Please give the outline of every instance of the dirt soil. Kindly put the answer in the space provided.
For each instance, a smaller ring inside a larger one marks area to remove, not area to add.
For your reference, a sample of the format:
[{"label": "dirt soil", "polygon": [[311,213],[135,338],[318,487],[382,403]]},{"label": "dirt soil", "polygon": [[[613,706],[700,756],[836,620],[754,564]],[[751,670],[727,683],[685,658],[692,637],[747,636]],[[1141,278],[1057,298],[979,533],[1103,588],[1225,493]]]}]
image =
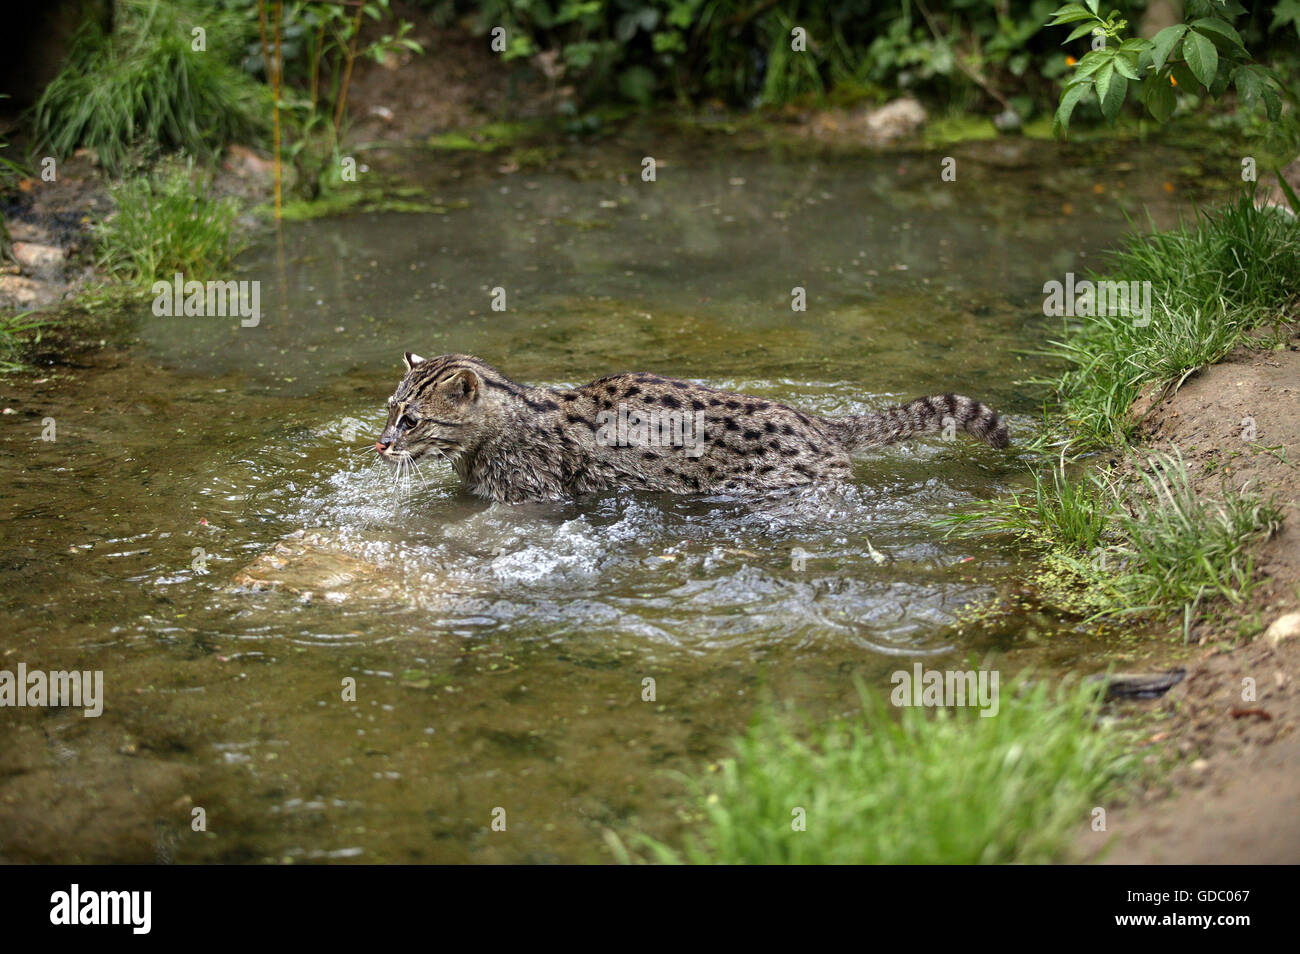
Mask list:
[{"label": "dirt soil", "polygon": [[1282,528],[1259,550],[1258,570],[1267,580],[1246,606],[1227,620],[1192,631],[1192,640],[1200,644],[1185,681],[1169,692],[1159,705],[1159,729],[1148,739],[1152,752],[1173,750],[1181,759],[1159,788],[1109,812],[1107,831],[1084,838],[1088,857],[1110,863],[1248,864],[1300,862],[1300,615],[1300,475],[1300,338],[1292,338],[1284,350],[1239,352],[1224,363],[1202,370],[1152,409],[1146,419],[1146,441],[1153,448],[1177,447],[1188,463],[1198,490],[1212,497],[1226,484],[1236,489],[1246,485],[1265,495],[1274,494],[1285,516]]},{"label": "dirt soil", "polygon": [[[423,56],[402,50],[379,63],[368,59],[357,61],[348,96],[350,119],[346,139],[355,144],[417,141],[440,133],[478,126],[484,123],[548,115],[558,102],[573,95],[569,87],[547,88],[524,63],[504,61],[490,50],[488,37],[477,37],[462,27],[437,28],[415,10],[396,5],[394,10],[416,26],[409,36],[422,46]],[[378,32],[387,23],[363,29],[364,38]]]}]

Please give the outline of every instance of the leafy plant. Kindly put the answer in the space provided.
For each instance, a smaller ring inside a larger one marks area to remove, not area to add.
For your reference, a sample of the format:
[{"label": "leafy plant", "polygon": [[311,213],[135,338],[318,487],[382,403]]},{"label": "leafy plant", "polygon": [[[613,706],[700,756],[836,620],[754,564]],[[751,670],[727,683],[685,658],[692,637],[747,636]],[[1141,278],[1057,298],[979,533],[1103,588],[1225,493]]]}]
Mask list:
[{"label": "leafy plant", "polygon": [[1107,121],[1115,122],[1132,86],[1152,117],[1163,123],[1172,116],[1177,104],[1177,88],[1189,91],[1201,88],[1212,98],[1222,97],[1231,83],[1247,108],[1262,104],[1271,122],[1281,117],[1282,90],[1277,73],[1254,61],[1230,19],[1247,12],[1236,0],[1187,0],[1188,22],[1167,26],[1150,39],[1124,36],[1128,23],[1112,10],[1104,19],[1100,14],[1100,0],[1067,3],[1055,12],[1049,26],[1075,25],[1064,42],[1068,43],[1086,36],[1093,38],[1093,48],[1079,60],[1071,79],[1063,87],[1053,126],[1066,133],[1075,107],[1089,94],[1094,94]]},{"label": "leafy plant", "polygon": [[935,522],[953,532],[967,534],[988,531],[1015,533],[1041,546],[1088,552],[1100,546],[1117,506],[1117,497],[1102,477],[1094,473],[1081,480],[1076,480],[1069,474],[1064,460],[1060,459],[1033,473],[1034,486],[1031,493],[1012,493],[1009,501],[996,503],[981,511],[941,517]]},{"label": "leafy plant", "polygon": [[[1021,113],[1031,111],[1035,90],[1045,99],[1048,82],[1064,69],[1064,59],[1039,34],[1053,0],[953,0],[933,8],[920,0],[759,0],[488,0],[476,7],[479,32],[505,29],[504,61],[530,63],[551,76],[562,75],[585,101],[613,95],[636,102],[667,94],[683,100],[716,97],[743,104],[779,105],[801,97],[823,97],[838,88],[851,95],[885,95],[885,86],[934,89],[935,93],[968,95],[975,105],[991,100],[1006,109],[1015,100]],[[795,28],[802,30],[807,49],[792,49]]]},{"label": "leafy plant", "polygon": [[[1058,106],[1057,82],[1070,71],[1067,57],[1045,25],[1061,0],[753,0],[486,0],[459,8],[475,17],[479,33],[504,29],[502,60],[523,69],[525,63],[544,75],[553,90],[561,77],[580,103],[612,98],[643,102],[650,96],[688,101],[720,99],[737,104],[775,106],[804,98],[837,101],[891,96],[903,90],[929,94],[956,107],[982,111],[993,105],[1027,120],[1039,107]],[[1291,62],[1287,35],[1300,16],[1288,7],[1300,0],[1281,0],[1270,26],[1266,15],[1245,18],[1234,30],[1258,52],[1276,53],[1275,60]],[[1231,44],[1231,35],[1195,20],[1232,21],[1237,5],[1190,0],[1188,31],[1214,45],[1220,60],[1231,58],[1217,43]],[[1100,26],[1109,49],[1126,43],[1118,13],[1101,18],[1096,3],[1071,3],[1057,11],[1085,12],[1089,20],[1056,20],[1088,33]],[[1149,41],[1135,40],[1107,76],[1123,76],[1124,84],[1106,82],[1107,110],[1122,103],[1115,96],[1121,85],[1133,84],[1130,54]],[[1269,96],[1277,85],[1246,61],[1238,80],[1247,93]],[[792,50],[792,29],[804,30],[806,50]],[[1095,83],[1069,94],[1081,101],[1095,89]],[[1181,45],[1169,52],[1175,64],[1187,60]],[[1085,57],[1087,70],[1104,65],[1097,56]],[[1183,41],[1196,49],[1194,60],[1202,53],[1200,38]]]},{"label": "leafy plant", "polygon": [[[363,44],[361,40],[363,16],[379,23],[391,15],[390,0],[362,0],[352,9],[332,2],[297,2],[286,5],[280,0],[256,0],[258,38],[251,61],[266,74],[273,96],[273,149],[275,160],[275,205],[277,217],[281,210],[281,161],[286,155],[295,166],[297,189],[308,198],[315,198],[333,171],[336,182],[341,163],[338,146],[346,115],[346,105],[355,61],[366,58],[380,61],[399,49],[421,54],[422,49],[409,35],[413,24],[399,18],[393,31]],[[282,133],[282,119],[287,119],[292,136],[286,150]]]}]

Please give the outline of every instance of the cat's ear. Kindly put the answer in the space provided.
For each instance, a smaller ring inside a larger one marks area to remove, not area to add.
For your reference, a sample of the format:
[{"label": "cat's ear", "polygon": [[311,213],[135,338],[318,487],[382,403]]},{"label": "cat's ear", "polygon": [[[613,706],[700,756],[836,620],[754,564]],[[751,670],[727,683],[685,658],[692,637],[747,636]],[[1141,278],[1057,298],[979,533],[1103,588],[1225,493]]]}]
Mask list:
[{"label": "cat's ear", "polygon": [[416,354],[409,352],[404,352],[404,361],[405,367],[408,372],[414,367],[423,363],[426,359]]},{"label": "cat's ear", "polygon": [[472,370],[468,368],[461,368],[445,381],[443,387],[452,398],[457,400],[472,401],[476,400],[479,394],[480,382],[479,376]]}]

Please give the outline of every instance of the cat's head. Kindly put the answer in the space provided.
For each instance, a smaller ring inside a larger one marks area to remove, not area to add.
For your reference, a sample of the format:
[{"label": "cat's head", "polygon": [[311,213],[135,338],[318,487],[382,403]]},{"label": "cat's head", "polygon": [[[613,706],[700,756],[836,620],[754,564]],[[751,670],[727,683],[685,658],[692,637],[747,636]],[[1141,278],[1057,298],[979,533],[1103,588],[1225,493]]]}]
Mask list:
[{"label": "cat's head", "polygon": [[432,450],[453,461],[477,446],[500,425],[509,398],[521,389],[484,362],[469,355],[451,354],[428,359],[406,351],[404,358],[406,373],[393,395],[388,399],[388,421],[375,446],[379,454],[394,465],[404,460],[418,460]]}]

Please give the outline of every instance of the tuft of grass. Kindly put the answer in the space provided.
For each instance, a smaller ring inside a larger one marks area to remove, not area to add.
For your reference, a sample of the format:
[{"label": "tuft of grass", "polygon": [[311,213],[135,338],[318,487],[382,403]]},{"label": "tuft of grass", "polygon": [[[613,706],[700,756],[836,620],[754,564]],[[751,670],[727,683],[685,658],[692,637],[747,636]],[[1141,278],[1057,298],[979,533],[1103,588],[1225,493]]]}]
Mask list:
[{"label": "tuft of grass", "polygon": [[26,368],[22,358],[23,343],[29,332],[36,331],[35,342],[40,340],[40,329],[45,323],[44,319],[35,317],[31,311],[8,315],[0,315],[0,373],[9,373]]},{"label": "tuft of grass", "polygon": [[1099,474],[1093,473],[1083,480],[1075,481],[1068,474],[1064,458],[1032,473],[1034,488],[1025,494],[1011,493],[1009,501],[991,502],[983,510],[940,517],[934,522],[950,532],[967,535],[989,531],[1011,533],[1043,546],[1070,550],[1091,551],[1100,544],[1117,506],[1117,497]]},{"label": "tuft of grass", "polygon": [[1125,248],[1111,256],[1104,279],[1152,283],[1152,315],[1144,327],[1127,315],[1115,314],[1069,319],[1063,336],[1049,345],[1047,354],[1066,363],[1066,372],[1054,384],[1060,404],[1060,415],[1071,430],[1067,442],[1076,448],[1126,444],[1136,427],[1129,410],[1145,388],[1175,386],[1199,368],[1220,360],[1260,328],[1278,328],[1294,307],[1300,287],[1300,228],[1295,219],[1275,209],[1256,209],[1252,191],[1243,191],[1236,201],[1215,213],[1199,213],[1195,228],[1184,224],[1170,231],[1129,237]]},{"label": "tuft of grass", "polygon": [[229,266],[237,250],[233,230],[239,207],[230,200],[212,198],[204,194],[204,177],[196,175],[192,162],[162,166],[151,175],[129,179],[109,188],[118,210],[96,226],[97,262],[108,274],[125,281],[146,285],[180,271],[187,279],[202,280]]},{"label": "tuft of grass", "polygon": [[1113,583],[1131,613],[1181,607],[1186,623],[1195,617],[1204,602],[1217,597],[1239,607],[1260,582],[1255,572],[1253,547],[1277,531],[1283,516],[1274,501],[1249,492],[1224,489],[1221,500],[1210,499],[1195,491],[1181,455],[1151,454],[1140,474],[1146,493],[1137,502],[1135,514],[1120,517],[1123,542],[1115,548],[1126,566]]},{"label": "tuft of grass", "polygon": [[[229,142],[255,140],[265,128],[270,94],[237,65],[249,36],[251,21],[219,4],[200,0],[116,0],[114,32],[107,34],[92,24],[79,35],[63,69],[46,88],[32,111],[38,146],[58,156],[68,156],[81,146],[92,149],[109,172],[119,172],[129,155],[139,150],[146,158],[165,151],[180,150],[210,158]],[[195,27],[204,29],[206,50],[193,50]]]},{"label": "tuft of grass", "polygon": [[[1041,683],[1003,692],[1000,709],[994,717],[980,718],[974,709],[901,709],[896,717],[864,692],[865,717],[798,732],[780,712],[766,711],[735,744],[736,756],[723,760],[715,774],[694,783],[702,816],[680,851],[656,841],[645,841],[656,860],[672,863],[896,864],[1046,862],[1065,856],[1073,832],[1086,830],[1090,811],[1136,763],[1114,727],[1099,723],[1097,692],[1082,685],[1054,690]],[[793,811],[804,809],[807,830],[793,830]]]},{"label": "tuft of grass", "polygon": [[1059,607],[1095,619],[1138,613],[1164,617],[1181,613],[1185,635],[1192,622],[1205,617],[1218,599],[1239,607],[1260,582],[1255,571],[1253,549],[1278,529],[1283,515],[1273,499],[1224,486],[1217,500],[1197,490],[1179,453],[1144,455],[1137,467],[1143,493],[1133,494],[1132,513],[1120,509],[1121,492],[1094,471],[1076,479],[1068,474],[1063,460],[1049,467],[1048,474],[1036,473],[1034,495],[1013,496],[1010,502],[995,502],[978,511],[944,518],[939,522],[957,533],[1010,532],[1046,551],[1045,572],[1034,577],[1040,591]]}]

